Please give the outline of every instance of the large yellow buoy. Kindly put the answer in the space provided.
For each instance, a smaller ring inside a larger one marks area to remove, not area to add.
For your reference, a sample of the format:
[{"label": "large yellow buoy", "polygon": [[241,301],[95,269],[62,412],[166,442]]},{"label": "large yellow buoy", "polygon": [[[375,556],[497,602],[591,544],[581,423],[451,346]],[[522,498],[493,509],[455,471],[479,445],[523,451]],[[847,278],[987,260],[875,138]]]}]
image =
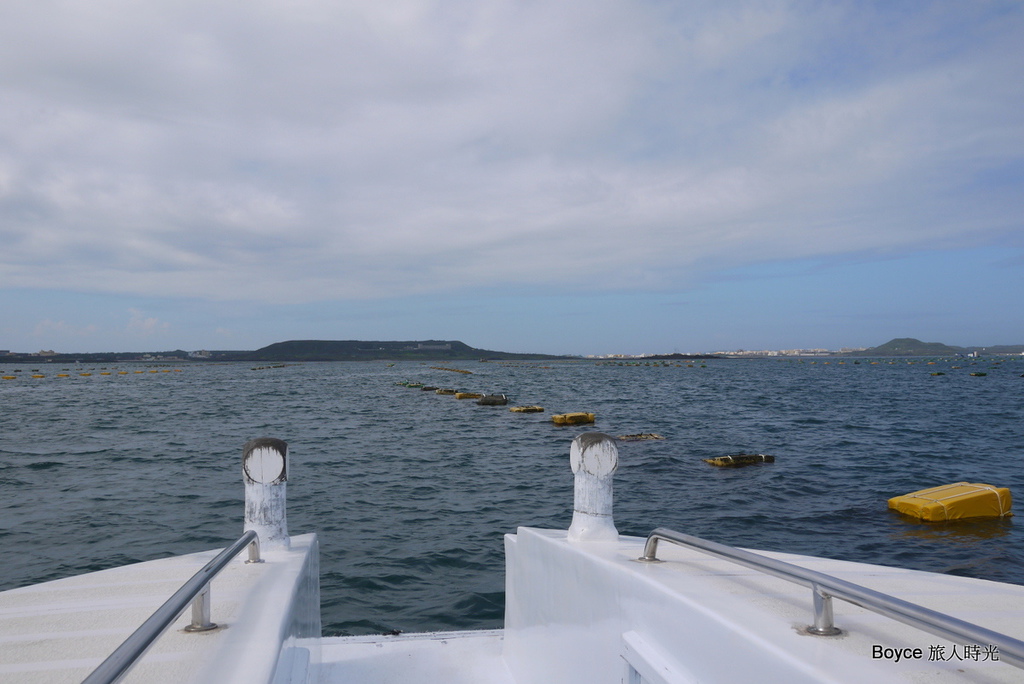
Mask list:
[{"label": "large yellow buoy", "polygon": [[1012,497],[1009,489],[978,483],[959,482],[918,491],[888,499],[888,508],[924,521],[937,522],[973,518],[994,518],[1011,516]]}]

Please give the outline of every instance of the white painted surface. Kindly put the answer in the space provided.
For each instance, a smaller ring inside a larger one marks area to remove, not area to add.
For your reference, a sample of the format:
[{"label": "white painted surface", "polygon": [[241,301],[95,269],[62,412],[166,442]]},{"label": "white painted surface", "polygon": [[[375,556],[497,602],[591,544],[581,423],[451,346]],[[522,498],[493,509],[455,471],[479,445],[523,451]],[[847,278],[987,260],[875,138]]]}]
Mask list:
[{"label": "white painted surface", "polygon": [[318,683],[323,684],[349,683],[354,684],[515,684],[502,658],[502,631],[491,631],[431,633],[388,636],[329,638],[323,640],[323,666]]},{"label": "white painted surface", "polygon": [[[1024,671],[1003,663],[959,660],[928,661],[930,645],[942,645],[949,654],[954,644],[839,600],[835,602],[836,624],[848,633],[839,638],[813,637],[798,631],[812,621],[811,590],[692,550],[665,543],[658,547],[663,563],[645,564],[634,561],[642,554],[643,539],[622,537],[619,544],[570,544],[565,532],[522,528],[506,538],[506,583],[505,660],[517,684],[614,684],[631,681],[630,661],[640,681],[680,684],[687,682],[928,682],[943,681],[1024,682]],[[958,577],[778,553],[764,554],[852,581],[1018,638],[1024,638],[1024,587]],[[871,658],[874,644],[894,648],[923,648],[924,658],[897,663]]]},{"label": "white painted surface", "polygon": [[[0,593],[0,681],[11,684],[80,682],[185,582],[220,551],[216,550],[119,567]],[[292,551],[277,550],[264,554],[265,564],[244,564],[244,552],[211,583],[212,619],[222,627],[212,632],[186,633],[181,630],[191,621],[188,609],[152,648],[123,682],[182,683],[270,682],[281,650],[302,637],[320,634],[316,535],[297,536]],[[314,666],[319,654],[310,653]]]},{"label": "white painted surface", "polygon": [[613,475],[618,466],[618,450],[613,438],[601,433],[585,433],[574,438],[570,447],[570,463],[574,476],[574,513],[568,535],[570,542],[614,542],[619,536],[613,520]]},{"label": "white painted surface", "polygon": [[245,474],[255,483],[268,484],[285,479],[285,456],[276,449],[265,447],[253,449],[246,457],[244,463]]},{"label": "white painted surface", "polygon": [[286,505],[287,495],[287,447],[278,440],[273,440],[280,443],[280,450],[272,446],[258,446],[247,451],[243,457],[243,469],[245,489],[245,506],[244,529],[257,531],[262,549],[288,548],[290,542],[288,533]]}]

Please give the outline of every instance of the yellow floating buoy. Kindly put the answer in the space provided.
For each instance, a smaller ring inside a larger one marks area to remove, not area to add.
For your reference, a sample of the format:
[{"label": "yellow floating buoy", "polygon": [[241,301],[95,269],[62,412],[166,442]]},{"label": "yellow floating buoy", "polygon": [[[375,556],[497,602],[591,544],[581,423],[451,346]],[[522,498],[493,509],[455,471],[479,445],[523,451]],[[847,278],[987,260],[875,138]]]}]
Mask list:
[{"label": "yellow floating buoy", "polygon": [[742,467],[762,463],[773,463],[775,460],[774,456],[763,454],[737,454],[707,459],[702,459],[704,462],[717,467]]},{"label": "yellow floating buoy", "polygon": [[88,372],[82,372],[84,373],[79,373],[80,376],[90,376],[93,374]]},{"label": "yellow floating buoy", "polygon": [[518,406],[510,407],[510,412],[523,413],[531,413],[542,412],[544,411],[543,407],[537,406]]},{"label": "yellow floating buoy", "polygon": [[70,375],[65,373],[61,373],[63,374],[57,374],[56,377],[63,378],[70,377]]},{"label": "yellow floating buoy", "polygon": [[973,518],[992,518],[1012,516],[1012,497],[1009,489],[978,483],[959,482],[918,491],[888,499],[888,508],[924,521],[937,522]]},{"label": "yellow floating buoy", "polygon": [[35,378],[45,378],[45,375],[43,374],[34,374],[30,377]]},{"label": "yellow floating buoy", "polygon": [[14,376],[13,375],[9,376],[2,376],[2,379],[7,380],[12,380],[17,379],[18,376]]},{"label": "yellow floating buoy", "polygon": [[108,376],[111,375],[111,372],[101,372],[100,375],[104,375]]},{"label": "yellow floating buoy", "polygon": [[457,399],[478,399],[484,396],[480,393],[466,392],[456,392],[454,396]]},{"label": "yellow floating buoy", "polygon": [[574,413],[558,414],[552,416],[552,422],[557,425],[570,425],[595,423],[595,414],[584,412],[572,412]]}]

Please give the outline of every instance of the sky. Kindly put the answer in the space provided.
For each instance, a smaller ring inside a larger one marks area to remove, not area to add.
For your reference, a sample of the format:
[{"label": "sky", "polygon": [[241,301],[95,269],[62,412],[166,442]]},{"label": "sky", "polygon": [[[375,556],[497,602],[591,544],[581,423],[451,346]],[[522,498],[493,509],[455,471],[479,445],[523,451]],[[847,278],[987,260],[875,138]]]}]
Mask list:
[{"label": "sky", "polygon": [[900,336],[957,345],[1024,344],[1024,3],[1017,1],[586,0],[388,0],[5,0],[0,5],[0,349],[65,352],[253,349],[288,339],[458,340],[483,349],[560,354],[631,354],[753,349],[870,347]]}]

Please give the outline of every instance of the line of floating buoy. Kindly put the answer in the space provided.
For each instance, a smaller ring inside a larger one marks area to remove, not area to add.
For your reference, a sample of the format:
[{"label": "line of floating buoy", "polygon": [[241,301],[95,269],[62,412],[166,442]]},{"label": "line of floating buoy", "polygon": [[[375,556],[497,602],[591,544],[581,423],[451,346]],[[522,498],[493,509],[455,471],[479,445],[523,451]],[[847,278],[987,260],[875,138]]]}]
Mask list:
[{"label": "line of floating buoy", "polygon": [[[454,396],[457,400],[475,399],[478,405],[487,406],[504,406],[508,404],[508,397],[504,394],[498,394],[490,395],[478,392],[465,391],[449,388],[440,388],[413,381],[404,381],[394,383],[398,386],[420,389],[424,391],[434,391],[436,394]],[[591,424],[596,421],[596,414],[591,412],[573,412],[552,415],[551,422],[557,425],[572,425]],[[535,405],[509,407],[510,412],[517,413],[538,413],[546,411],[543,407]],[[642,436],[631,436],[632,441],[637,441],[641,439],[665,439],[659,435],[652,433],[642,433]],[[470,372],[451,368],[432,366],[433,369],[460,372]]]},{"label": "line of floating buoy", "polygon": [[[93,372],[94,368],[89,370],[76,372],[79,377],[91,377],[95,375],[104,376],[111,376],[115,374],[113,371],[107,371]],[[181,373],[182,369],[166,369],[164,370],[150,370],[149,373]],[[44,379],[48,377],[45,373],[33,373],[26,377],[34,379]],[[54,378],[67,378],[71,377],[71,373],[65,372],[52,374]],[[14,380],[27,376],[19,375],[5,375],[0,378],[7,380]],[[129,375],[130,371],[117,371],[116,375]],[[139,374],[143,374],[147,371],[137,370],[133,372]],[[21,372],[19,370],[14,372]]]},{"label": "line of floating buoy", "polygon": [[445,371],[454,372],[465,374],[473,374],[473,372],[469,370],[450,368],[443,367],[431,366],[432,369]]},{"label": "line of floating buoy", "polygon": [[[637,367],[682,367],[693,368],[698,366],[691,362],[684,363],[654,362],[635,362],[616,361],[612,362],[595,362],[595,365],[602,366]],[[700,368],[707,368],[707,363],[698,364]]]}]

